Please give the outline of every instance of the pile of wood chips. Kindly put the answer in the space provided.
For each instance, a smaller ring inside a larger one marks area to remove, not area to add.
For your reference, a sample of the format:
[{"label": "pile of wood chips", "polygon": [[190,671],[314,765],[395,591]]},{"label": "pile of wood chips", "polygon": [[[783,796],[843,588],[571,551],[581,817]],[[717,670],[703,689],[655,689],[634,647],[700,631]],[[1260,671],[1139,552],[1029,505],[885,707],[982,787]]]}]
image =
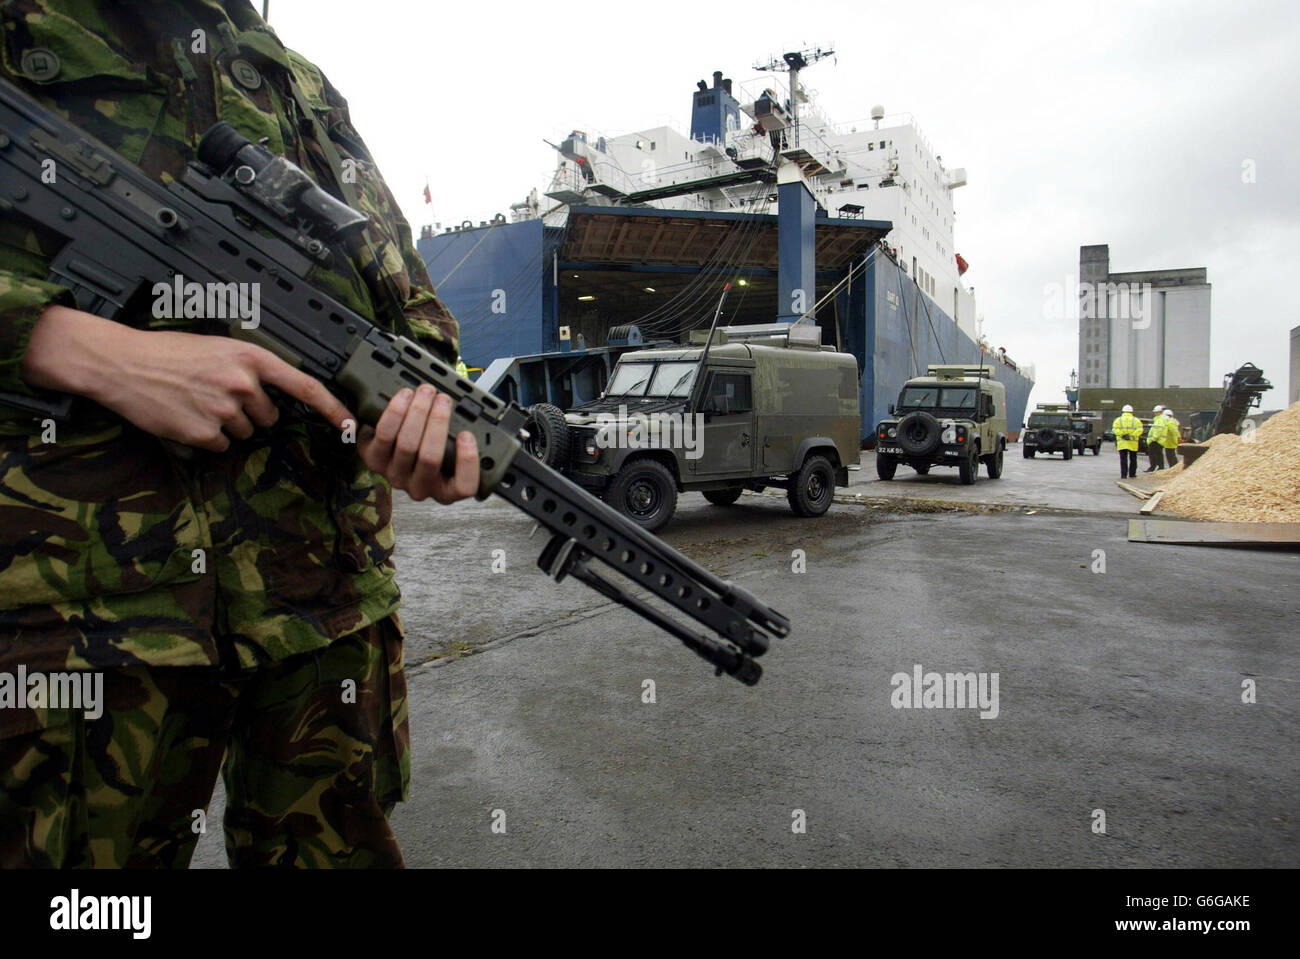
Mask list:
[{"label": "pile of wood chips", "polygon": [[1158,508],[1158,513],[1219,522],[1300,522],[1300,402],[1272,417],[1259,427],[1242,436],[1224,435],[1213,437],[1208,443],[1208,448],[1191,467],[1180,466],[1166,474],[1169,478]]}]

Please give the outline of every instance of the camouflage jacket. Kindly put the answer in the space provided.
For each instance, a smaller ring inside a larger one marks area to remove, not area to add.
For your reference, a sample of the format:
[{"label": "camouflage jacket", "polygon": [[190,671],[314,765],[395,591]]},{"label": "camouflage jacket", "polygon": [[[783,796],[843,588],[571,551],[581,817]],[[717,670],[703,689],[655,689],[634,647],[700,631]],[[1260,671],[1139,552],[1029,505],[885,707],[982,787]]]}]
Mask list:
[{"label": "camouflage jacket", "polygon": [[[395,612],[399,599],[392,568],[391,490],[326,423],[283,411],[280,422],[221,453],[177,459],[157,440],[88,401],[72,424],[58,427],[57,442],[44,443],[39,423],[24,414],[0,411],[0,670],[108,667],[131,663],[173,666],[208,665],[235,657],[244,667],[314,649]],[[365,252],[354,255],[350,271],[315,278],[353,308],[456,359],[456,322],[434,294],[404,219],[350,120],[346,102],[311,63],[285,48],[246,0],[116,3],[109,0],[7,0],[1,5],[0,73],[163,182],[181,176],[203,132],[220,118],[293,160],[335,195],[347,199],[340,167],[356,170],[356,202],[371,216]],[[50,303],[76,304],[68,291],[45,280],[54,241],[11,214],[0,219],[0,391],[32,392],[18,375],[30,330]],[[140,327],[197,330],[196,320],[157,320],[146,302],[129,321]]]}]

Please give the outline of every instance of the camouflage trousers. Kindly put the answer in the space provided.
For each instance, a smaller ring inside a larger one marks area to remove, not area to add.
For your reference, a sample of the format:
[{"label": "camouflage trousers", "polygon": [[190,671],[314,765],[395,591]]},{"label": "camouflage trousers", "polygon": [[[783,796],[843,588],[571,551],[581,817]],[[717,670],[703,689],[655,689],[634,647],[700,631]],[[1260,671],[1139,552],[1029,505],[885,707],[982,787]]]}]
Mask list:
[{"label": "camouflage trousers", "polygon": [[404,862],[387,818],[409,786],[409,736],[400,626],[392,617],[343,638],[317,652],[299,655],[233,677],[195,668],[128,667],[105,672],[102,715],[91,721],[79,710],[49,710],[42,728],[10,735],[0,714],[0,867],[188,867],[220,770],[227,798],[223,829],[231,866],[330,867],[401,867]]}]

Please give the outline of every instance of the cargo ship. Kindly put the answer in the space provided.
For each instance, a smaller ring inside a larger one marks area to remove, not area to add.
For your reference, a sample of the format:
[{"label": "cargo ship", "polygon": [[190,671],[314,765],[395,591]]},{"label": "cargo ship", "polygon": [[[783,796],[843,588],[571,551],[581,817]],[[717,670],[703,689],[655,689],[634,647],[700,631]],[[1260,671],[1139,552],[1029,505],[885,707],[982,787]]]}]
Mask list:
[{"label": "cargo ship", "polygon": [[439,294],[461,322],[461,356],[492,392],[525,405],[543,401],[567,408],[598,397],[619,352],[645,343],[682,341],[691,330],[709,326],[722,286],[732,284],[720,324],[751,329],[803,321],[819,326],[823,342],[854,354],[858,361],[864,446],[906,380],[934,364],[989,365],[1006,389],[1008,429],[1013,435],[1022,424],[1035,373],[987,336],[965,277],[969,264],[954,244],[954,192],[968,184],[965,169],[945,164],[913,117],[872,106],[866,120],[837,124],[824,115],[800,81],[800,72],[834,51],[816,48],[789,52],[757,66],[759,77],[736,85],[719,70],[693,90],[688,131],[668,123],[610,137],[576,129],[555,143],[556,167],[550,180],[489,220],[423,230],[417,245]]}]

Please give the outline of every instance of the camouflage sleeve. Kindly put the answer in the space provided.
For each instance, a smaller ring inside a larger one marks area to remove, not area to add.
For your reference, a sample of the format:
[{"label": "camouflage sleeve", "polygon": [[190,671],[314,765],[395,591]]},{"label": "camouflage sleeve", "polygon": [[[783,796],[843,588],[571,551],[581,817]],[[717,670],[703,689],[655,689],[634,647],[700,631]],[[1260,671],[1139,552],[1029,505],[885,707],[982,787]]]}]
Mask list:
[{"label": "camouflage sleeve", "polygon": [[456,319],[435,293],[425,265],[415,248],[410,227],[400,210],[400,206],[375,164],[369,150],[352,124],[347,102],[317,67],[296,53],[288,51],[294,71],[310,100],[323,106],[332,144],[342,157],[355,160],[360,173],[361,201],[373,218],[369,232],[381,282],[393,283],[403,303],[403,313],[413,335],[425,346],[444,356],[453,364],[458,358],[459,329]]},{"label": "camouflage sleeve", "polygon": [[0,269],[0,392],[6,392],[33,395],[34,391],[21,379],[20,368],[34,325],[46,307],[55,303],[75,307],[75,299],[67,288],[10,269]]}]

